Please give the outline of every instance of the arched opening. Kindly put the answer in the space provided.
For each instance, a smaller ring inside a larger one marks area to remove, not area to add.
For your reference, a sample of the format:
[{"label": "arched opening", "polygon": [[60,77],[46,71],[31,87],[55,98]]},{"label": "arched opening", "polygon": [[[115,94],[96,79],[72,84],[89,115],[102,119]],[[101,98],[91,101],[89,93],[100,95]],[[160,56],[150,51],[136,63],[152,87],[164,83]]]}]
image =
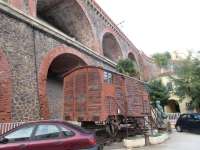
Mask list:
[{"label": "arched opening", "polygon": [[136,59],[134,54],[130,52],[128,55],[128,58],[134,62],[137,68],[138,69],[139,69],[138,66]]},{"label": "arched opening", "polygon": [[140,69],[134,54],[131,52],[128,54],[128,60],[129,58],[132,62],[133,61],[135,68],[137,72],[136,78],[137,77],[139,80],[140,78]]},{"label": "arched opening", "polygon": [[63,115],[61,109],[62,111],[63,99],[63,76],[64,74],[72,69],[76,68],[74,67],[82,66],[86,65],[86,63],[78,57],[74,55],[70,54],[62,54],[54,59],[49,68],[47,78],[47,91],[48,105],[49,109],[50,119],[58,119],[62,118]]},{"label": "arched opening", "polygon": [[3,122],[7,122],[11,121],[11,89],[11,75],[10,68],[9,64],[2,51],[0,49],[0,121]]},{"label": "arched opening", "polygon": [[180,108],[178,102],[174,100],[169,100],[166,106],[165,107],[165,111],[168,113],[180,113]]},{"label": "arched opening", "polygon": [[102,46],[103,44],[102,48],[103,46],[103,52],[104,56],[105,56],[113,61],[117,61],[122,58],[122,52],[119,44],[115,37],[114,38],[113,34],[109,33],[105,33],[103,37]]},{"label": "arched opening", "polygon": [[136,59],[133,53],[129,53],[128,56],[129,59],[135,62],[136,62]]},{"label": "arched opening", "polygon": [[64,74],[69,71],[77,67],[82,66],[88,65],[90,60],[89,60],[83,55],[74,49],[69,47],[60,46],[50,51],[43,59],[39,69],[38,78],[39,93],[40,105],[40,110],[41,118],[44,119],[63,119],[64,102],[63,83]]},{"label": "arched opening", "polygon": [[81,4],[76,0],[37,0],[37,16],[44,21],[49,24],[53,26],[63,32],[69,36],[74,38],[78,41],[92,49],[97,49],[97,45],[95,41],[95,36],[93,28],[88,16]]}]

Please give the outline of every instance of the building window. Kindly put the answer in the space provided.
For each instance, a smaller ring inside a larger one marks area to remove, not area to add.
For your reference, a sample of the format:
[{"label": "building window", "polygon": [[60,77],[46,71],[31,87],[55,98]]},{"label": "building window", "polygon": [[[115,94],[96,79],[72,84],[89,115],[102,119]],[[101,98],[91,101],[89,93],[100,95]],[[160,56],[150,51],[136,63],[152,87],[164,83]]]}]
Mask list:
[{"label": "building window", "polygon": [[187,112],[188,111],[192,111],[192,107],[191,102],[187,102],[186,105]]},{"label": "building window", "polygon": [[168,90],[171,91],[173,90],[173,87],[172,82],[168,82],[167,85]]},{"label": "building window", "polygon": [[104,82],[110,84],[114,83],[113,82],[113,78],[112,73],[105,71],[104,74]]}]

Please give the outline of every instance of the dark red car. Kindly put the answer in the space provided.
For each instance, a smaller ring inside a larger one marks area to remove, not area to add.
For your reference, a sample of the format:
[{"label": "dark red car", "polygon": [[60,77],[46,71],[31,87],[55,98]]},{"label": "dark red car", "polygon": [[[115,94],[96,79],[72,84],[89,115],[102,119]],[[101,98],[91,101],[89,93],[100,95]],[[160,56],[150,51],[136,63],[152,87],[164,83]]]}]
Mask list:
[{"label": "dark red car", "polygon": [[81,128],[81,127],[62,121],[43,121],[39,122],[34,122],[25,124],[10,131],[0,136],[0,150],[98,150],[98,145],[97,147],[95,136],[90,132]]}]

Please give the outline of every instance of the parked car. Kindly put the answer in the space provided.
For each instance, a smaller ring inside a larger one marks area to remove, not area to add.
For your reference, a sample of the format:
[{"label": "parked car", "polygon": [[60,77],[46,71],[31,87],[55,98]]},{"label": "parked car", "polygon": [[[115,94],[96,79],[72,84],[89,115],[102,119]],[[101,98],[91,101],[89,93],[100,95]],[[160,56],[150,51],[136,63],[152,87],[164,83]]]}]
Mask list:
[{"label": "parked car", "polygon": [[175,126],[177,131],[180,132],[185,131],[189,131],[197,133],[200,133],[200,114],[198,113],[192,113],[190,114],[184,114],[180,115],[179,119],[178,119],[176,124]]},{"label": "parked car", "polygon": [[94,134],[78,126],[62,121],[42,121],[38,122],[26,123],[0,136],[0,150],[83,150],[81,149],[88,150],[98,150],[99,147],[97,146],[95,136]]}]

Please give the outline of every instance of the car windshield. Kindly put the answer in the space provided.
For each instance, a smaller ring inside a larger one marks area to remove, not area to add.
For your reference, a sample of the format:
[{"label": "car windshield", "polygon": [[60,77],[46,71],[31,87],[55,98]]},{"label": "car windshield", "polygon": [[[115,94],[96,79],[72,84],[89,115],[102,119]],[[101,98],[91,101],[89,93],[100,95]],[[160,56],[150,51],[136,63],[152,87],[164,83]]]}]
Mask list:
[{"label": "car windshield", "polygon": [[200,120],[200,114],[196,115],[194,115],[194,119],[196,120]]},{"label": "car windshield", "polygon": [[30,138],[35,126],[33,125],[31,126],[25,126],[14,131],[8,134],[3,138],[5,138],[12,142],[19,141],[25,141],[30,139],[28,138]]}]

